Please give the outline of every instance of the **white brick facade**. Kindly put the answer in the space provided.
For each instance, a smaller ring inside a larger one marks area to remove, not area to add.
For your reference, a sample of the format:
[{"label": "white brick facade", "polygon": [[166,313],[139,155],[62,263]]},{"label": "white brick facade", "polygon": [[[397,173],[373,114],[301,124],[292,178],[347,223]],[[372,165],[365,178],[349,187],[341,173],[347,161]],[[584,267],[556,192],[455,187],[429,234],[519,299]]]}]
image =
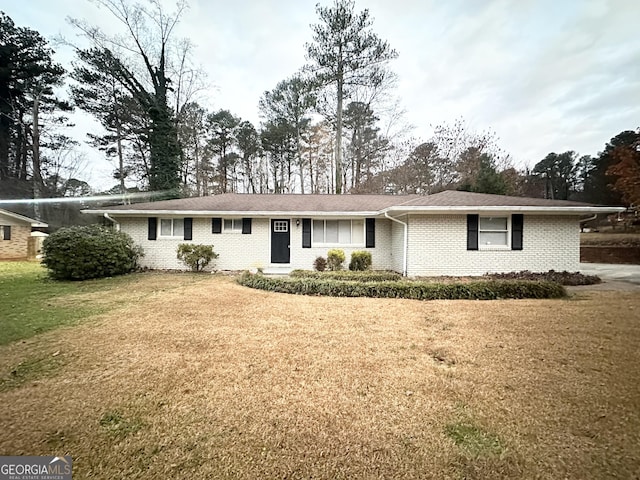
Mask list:
[{"label": "white brick facade", "polygon": [[[177,246],[181,243],[188,243],[213,245],[214,251],[220,255],[208,269],[223,270],[268,269],[271,265],[271,244],[270,218],[252,218],[252,234],[228,233],[212,234],[211,218],[193,218],[192,239],[187,241],[181,238],[165,238],[158,236],[156,240],[148,240],[148,219],[141,217],[117,218],[122,232],[128,233],[138,245],[142,247],[145,254],[139,263],[144,267],[155,269],[186,269],[185,265],[176,258]],[[296,218],[290,218],[290,268],[312,269],[315,258],[319,256],[325,257],[331,248],[339,248],[345,251],[346,258],[345,267],[347,267],[352,251],[365,250],[371,252],[374,269],[384,270],[393,268],[391,258],[391,222],[385,219],[376,219],[376,248],[333,246],[302,248],[302,225],[296,225]],[[286,217],[276,217],[281,220]]]},{"label": "white brick facade", "polygon": [[[523,250],[519,251],[495,247],[491,250],[481,249],[477,251],[467,251],[467,216],[460,215],[411,215],[398,218],[408,223],[408,245],[407,260],[409,276],[464,275],[481,275],[488,272],[534,271],[561,270],[577,271],[579,266],[579,224],[577,216],[558,216],[524,215]],[[213,234],[211,230],[211,218],[193,218],[192,240],[186,241],[181,238],[163,238],[158,236],[156,240],[148,240],[148,219],[144,217],[117,218],[123,232],[127,233],[144,249],[145,255],[140,262],[144,266],[156,269],[186,269],[176,257],[176,250],[179,243],[211,244],[219,255],[211,267],[217,270],[241,270],[255,268],[268,269],[271,265],[271,247],[270,218],[252,218],[252,234],[230,233]],[[383,218],[376,218],[376,248],[335,246],[345,251],[347,266],[353,250],[366,250],[372,253],[373,269],[403,271],[404,226]],[[315,257],[326,255],[331,246],[302,248],[302,224],[296,225],[296,218],[290,218],[290,268],[312,269]]]},{"label": "white brick facade", "polygon": [[496,247],[491,250],[467,251],[467,215],[410,215],[409,222],[408,276],[471,275],[528,270],[538,272],[557,270],[577,271],[579,267],[579,216],[553,216],[525,215],[523,229],[523,250],[519,251]]}]

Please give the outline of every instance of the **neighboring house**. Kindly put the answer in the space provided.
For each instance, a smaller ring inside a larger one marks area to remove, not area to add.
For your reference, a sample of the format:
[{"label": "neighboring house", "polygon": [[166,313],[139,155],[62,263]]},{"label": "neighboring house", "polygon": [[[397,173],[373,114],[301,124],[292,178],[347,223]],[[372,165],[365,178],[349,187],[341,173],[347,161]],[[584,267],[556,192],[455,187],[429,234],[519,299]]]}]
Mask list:
[{"label": "neighboring house", "polygon": [[181,243],[212,244],[219,255],[214,268],[220,270],[238,270],[262,268],[266,271],[285,272],[296,268],[311,269],[315,258],[326,255],[331,248],[344,249],[348,259],[353,250],[371,251],[374,269],[394,270],[410,276],[457,275],[479,275],[490,272],[566,270],[575,271],[579,268],[579,221],[582,215],[620,211],[619,207],[602,207],[576,202],[502,196],[455,191],[446,191],[429,196],[359,195],[299,195],[228,194],[111,207],[90,212],[104,214],[143,247],[145,255],[141,262],[143,266],[159,269],[184,269],[176,257],[176,247]]},{"label": "neighboring house", "polygon": [[0,260],[15,259],[25,259],[31,257],[35,257],[40,232],[34,232],[32,228],[47,228],[47,224],[0,208]]}]

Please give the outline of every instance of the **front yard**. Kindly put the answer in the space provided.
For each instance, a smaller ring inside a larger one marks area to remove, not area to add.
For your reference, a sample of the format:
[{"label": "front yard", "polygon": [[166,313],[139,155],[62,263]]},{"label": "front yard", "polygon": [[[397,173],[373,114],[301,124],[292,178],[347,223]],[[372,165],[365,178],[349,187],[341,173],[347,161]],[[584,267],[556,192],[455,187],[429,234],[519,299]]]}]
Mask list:
[{"label": "front yard", "polygon": [[[28,279],[14,272],[11,282],[0,268],[3,290],[0,331],[20,329],[21,315],[5,315],[11,304],[27,318],[48,318],[49,309],[56,309],[55,321],[40,330],[24,329],[0,346],[0,455],[71,454],[76,478],[632,478],[640,475],[640,299],[636,292],[581,291],[564,300],[440,301],[295,296],[254,290],[237,285],[232,278],[206,275],[144,274],[77,284],[50,284],[37,276]],[[34,293],[13,302],[23,288]]]}]

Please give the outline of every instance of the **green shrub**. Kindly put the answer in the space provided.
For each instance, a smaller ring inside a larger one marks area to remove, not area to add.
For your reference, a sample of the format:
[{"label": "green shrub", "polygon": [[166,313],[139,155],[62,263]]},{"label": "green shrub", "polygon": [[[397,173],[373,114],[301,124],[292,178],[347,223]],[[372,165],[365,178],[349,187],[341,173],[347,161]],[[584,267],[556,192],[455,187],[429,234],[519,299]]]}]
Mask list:
[{"label": "green shrub", "polygon": [[364,271],[370,269],[372,264],[372,256],[370,252],[366,251],[355,251],[351,253],[351,258],[349,266],[349,270],[354,271]]},{"label": "green shrub", "polygon": [[347,270],[337,271],[317,272],[305,270],[293,270],[289,275],[290,277],[297,278],[304,278],[327,279],[366,282],[397,280],[403,279],[400,273],[389,271],[351,271]]},{"label": "green shrub", "polygon": [[327,264],[327,260],[323,257],[319,256],[315,260],[313,265],[315,270],[318,272],[324,272],[326,269]]},{"label": "green shrub", "polygon": [[591,275],[585,275],[579,272],[566,272],[568,271],[558,272],[551,270],[544,272],[537,273],[524,270],[526,271],[503,273],[485,274],[485,276],[494,279],[540,280],[556,282],[562,285],[576,286],[581,285],[591,285],[601,283],[600,277]]},{"label": "green shrub", "polygon": [[113,276],[128,273],[136,268],[138,259],[143,255],[141,247],[135,245],[131,237],[126,234],[110,228],[94,225],[62,228],[47,237],[43,244],[44,264],[47,268],[51,277],[60,280],[81,280]]},{"label": "green shrub", "polygon": [[328,251],[327,258],[327,263],[330,271],[335,271],[342,270],[343,266],[342,265],[346,258],[344,251],[340,249],[332,249]]},{"label": "green shrub", "polygon": [[312,278],[277,278],[254,275],[246,272],[237,280],[240,284],[248,287],[276,292],[295,294],[346,297],[405,298],[420,300],[453,299],[488,300],[510,298],[514,299],[531,298],[560,298],[566,296],[565,288],[557,283],[540,281],[501,281],[497,280],[447,284],[407,281],[355,282]]},{"label": "green shrub", "polygon": [[177,250],[177,258],[191,268],[191,270],[196,272],[201,271],[214,259],[218,258],[219,255],[214,252],[212,245],[179,244]]}]

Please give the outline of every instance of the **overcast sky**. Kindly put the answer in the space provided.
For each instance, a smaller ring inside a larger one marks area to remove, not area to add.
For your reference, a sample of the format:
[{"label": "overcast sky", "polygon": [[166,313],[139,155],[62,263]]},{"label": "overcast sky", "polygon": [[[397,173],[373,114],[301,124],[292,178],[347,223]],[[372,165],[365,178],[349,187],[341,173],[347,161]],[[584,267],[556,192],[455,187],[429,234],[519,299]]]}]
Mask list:
[{"label": "overcast sky", "polygon": [[[412,135],[426,139],[432,134],[431,126],[463,117],[474,130],[494,130],[502,148],[511,154],[516,165],[531,167],[551,151],[577,150],[580,154],[596,154],[614,134],[640,126],[640,36],[638,32],[640,0],[357,0],[356,9],[368,8],[374,20],[374,31],[400,53],[390,66],[399,78],[397,94],[407,112],[407,119],[415,128]],[[210,108],[224,108],[258,125],[258,101],[262,93],[294,73],[306,62],[304,44],[311,40],[310,24],[317,22],[314,0],[192,0],[179,28],[196,46],[195,57],[208,74],[211,88],[205,95]],[[87,0],[0,0],[0,6],[18,25],[31,27],[50,39],[59,34],[72,39],[76,35],[64,19],[70,15],[107,28],[114,20]],[[109,178],[113,166],[93,153],[84,176],[94,186],[106,187],[116,183]],[[56,59],[67,67],[72,57],[70,51],[60,47]],[[75,134],[80,139],[93,126],[80,119]]]}]

